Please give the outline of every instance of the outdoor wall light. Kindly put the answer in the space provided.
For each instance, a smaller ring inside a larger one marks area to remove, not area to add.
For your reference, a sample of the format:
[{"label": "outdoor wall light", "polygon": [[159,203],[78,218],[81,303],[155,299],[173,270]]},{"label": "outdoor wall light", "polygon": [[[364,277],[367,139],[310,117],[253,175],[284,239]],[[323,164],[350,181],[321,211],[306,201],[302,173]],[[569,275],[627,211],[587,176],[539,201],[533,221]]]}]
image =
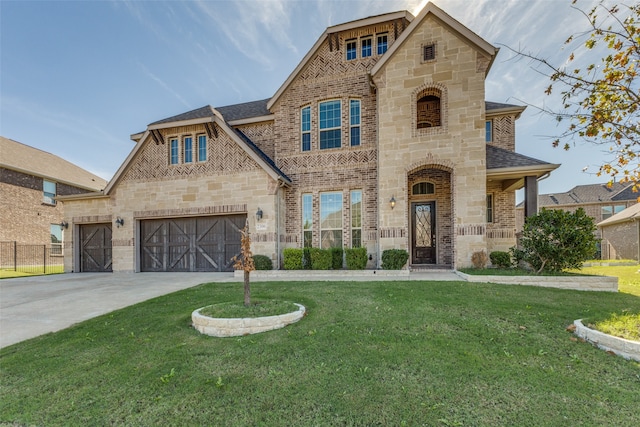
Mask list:
[{"label": "outdoor wall light", "polygon": [[61,228],[66,229],[68,229],[68,225],[69,225],[67,221],[61,220],[63,221],[59,224]]},{"label": "outdoor wall light", "polygon": [[257,211],[256,212],[256,218],[258,222],[261,221],[261,220],[263,216],[263,211],[258,207]]},{"label": "outdoor wall light", "polygon": [[389,202],[392,210],[393,210],[396,204],[396,200],[395,200],[394,196],[392,196]]},{"label": "outdoor wall light", "polygon": [[116,218],[115,223],[117,225],[118,229],[119,227],[124,225],[124,221],[121,217],[117,217],[117,220]]}]

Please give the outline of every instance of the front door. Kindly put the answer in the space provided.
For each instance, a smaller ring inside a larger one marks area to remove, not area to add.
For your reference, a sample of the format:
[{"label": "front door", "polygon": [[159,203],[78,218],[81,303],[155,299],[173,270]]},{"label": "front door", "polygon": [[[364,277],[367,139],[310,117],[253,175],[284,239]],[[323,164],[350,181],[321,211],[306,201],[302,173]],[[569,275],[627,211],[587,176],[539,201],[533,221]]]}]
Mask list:
[{"label": "front door", "polygon": [[430,202],[417,202],[411,204],[412,242],[412,264],[436,264],[435,208],[435,201]]}]

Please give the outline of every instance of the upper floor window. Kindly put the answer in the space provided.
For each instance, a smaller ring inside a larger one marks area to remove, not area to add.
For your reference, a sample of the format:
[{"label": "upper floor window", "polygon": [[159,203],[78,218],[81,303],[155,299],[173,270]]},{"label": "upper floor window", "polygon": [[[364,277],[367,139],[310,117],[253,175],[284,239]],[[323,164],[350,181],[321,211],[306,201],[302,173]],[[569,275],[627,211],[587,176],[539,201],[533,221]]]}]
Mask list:
[{"label": "upper floor window", "polygon": [[199,162],[203,162],[207,160],[207,139],[206,135],[198,135],[198,160]]},{"label": "upper floor window", "polygon": [[427,61],[434,60],[436,56],[436,48],[435,44],[430,44],[428,45],[424,45],[423,48],[423,61]]},{"label": "upper floor window", "polygon": [[618,213],[623,211],[626,207],[623,203],[622,205],[604,206],[601,207],[602,219],[603,220],[604,220]]},{"label": "upper floor window", "polygon": [[56,183],[51,181],[43,180],[43,203],[54,205],[57,203],[54,199],[56,195]]},{"label": "upper floor window", "polygon": [[302,151],[311,151],[311,107],[308,106],[301,109],[301,147]]},{"label": "upper floor window", "polygon": [[350,100],[350,146],[360,146],[360,136],[361,108],[361,104],[360,100]]},{"label": "upper floor window", "polygon": [[341,100],[333,100],[331,101],[323,102],[319,104],[319,118],[320,140],[320,149],[341,148]]},{"label": "upper floor window", "polygon": [[176,138],[171,138],[169,143],[170,147],[170,164],[174,165],[179,163],[179,148],[178,139]]},{"label": "upper floor window", "polygon": [[493,131],[492,120],[487,120],[485,123],[485,141],[489,143],[493,141]]},{"label": "upper floor window", "polygon": [[440,90],[433,88],[425,89],[418,97],[417,104],[417,129],[441,126],[441,107]]},{"label": "upper floor window", "polygon": [[380,55],[384,54],[387,50],[388,46],[388,39],[386,34],[382,34],[377,36],[377,54]]},{"label": "upper floor window", "polygon": [[426,195],[435,194],[435,187],[433,183],[429,182],[421,182],[413,185],[412,190],[412,195]]},{"label": "upper floor window", "polygon": [[372,56],[372,39],[370,38],[365,38],[361,40],[361,57],[363,58]]},{"label": "upper floor window", "polygon": [[190,136],[184,138],[184,163],[189,163],[193,162],[193,138]]},{"label": "upper floor window", "polygon": [[357,55],[357,44],[356,40],[351,40],[346,42],[346,58],[347,60],[351,60],[356,59]]}]

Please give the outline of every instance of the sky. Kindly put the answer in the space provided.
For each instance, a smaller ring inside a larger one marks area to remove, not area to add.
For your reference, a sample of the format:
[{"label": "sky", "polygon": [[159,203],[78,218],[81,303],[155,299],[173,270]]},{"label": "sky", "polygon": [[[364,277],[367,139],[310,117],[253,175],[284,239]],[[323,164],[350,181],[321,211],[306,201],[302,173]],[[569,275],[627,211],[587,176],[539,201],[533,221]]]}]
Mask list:
[{"label": "sky", "polygon": [[[0,0],[0,135],[59,156],[107,180],[112,177],[135,145],[129,135],[144,131],[149,123],[207,105],[218,107],[272,97],[328,26],[389,12],[407,10],[416,15],[426,2],[422,0],[372,0],[134,1],[28,1]],[[553,137],[562,132],[553,119],[539,112],[534,106],[553,106],[556,101],[543,93],[550,81],[526,60],[516,57],[507,47],[523,50],[561,65],[570,52],[562,47],[568,36],[586,29],[587,21],[567,0],[434,0],[436,5],[500,50],[486,81],[486,100],[528,106],[516,125],[516,152],[562,166],[538,184],[540,194],[566,192],[574,186],[607,182],[610,178],[594,176],[605,155],[600,147],[577,143],[568,152],[552,146]],[[578,6],[586,11],[594,4],[592,0],[578,0]]]}]

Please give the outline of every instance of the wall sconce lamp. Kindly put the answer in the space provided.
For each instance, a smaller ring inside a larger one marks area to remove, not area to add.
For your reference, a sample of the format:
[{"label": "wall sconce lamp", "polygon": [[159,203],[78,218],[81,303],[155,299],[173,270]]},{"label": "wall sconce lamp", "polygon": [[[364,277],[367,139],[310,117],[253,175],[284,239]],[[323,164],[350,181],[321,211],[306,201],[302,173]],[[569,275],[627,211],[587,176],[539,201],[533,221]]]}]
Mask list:
[{"label": "wall sconce lamp", "polygon": [[261,220],[263,216],[263,211],[258,207],[257,211],[256,212],[256,218],[258,222],[261,221]]},{"label": "wall sconce lamp", "polygon": [[396,204],[396,200],[395,199],[393,195],[389,201],[392,211],[393,210]]},{"label": "wall sconce lamp", "polygon": [[121,217],[117,217],[116,221],[115,219],[115,224],[116,224],[118,228],[124,225],[124,221]]},{"label": "wall sconce lamp", "polygon": [[61,220],[63,221],[59,224],[62,229],[68,229],[68,225],[69,225],[67,221]]}]

